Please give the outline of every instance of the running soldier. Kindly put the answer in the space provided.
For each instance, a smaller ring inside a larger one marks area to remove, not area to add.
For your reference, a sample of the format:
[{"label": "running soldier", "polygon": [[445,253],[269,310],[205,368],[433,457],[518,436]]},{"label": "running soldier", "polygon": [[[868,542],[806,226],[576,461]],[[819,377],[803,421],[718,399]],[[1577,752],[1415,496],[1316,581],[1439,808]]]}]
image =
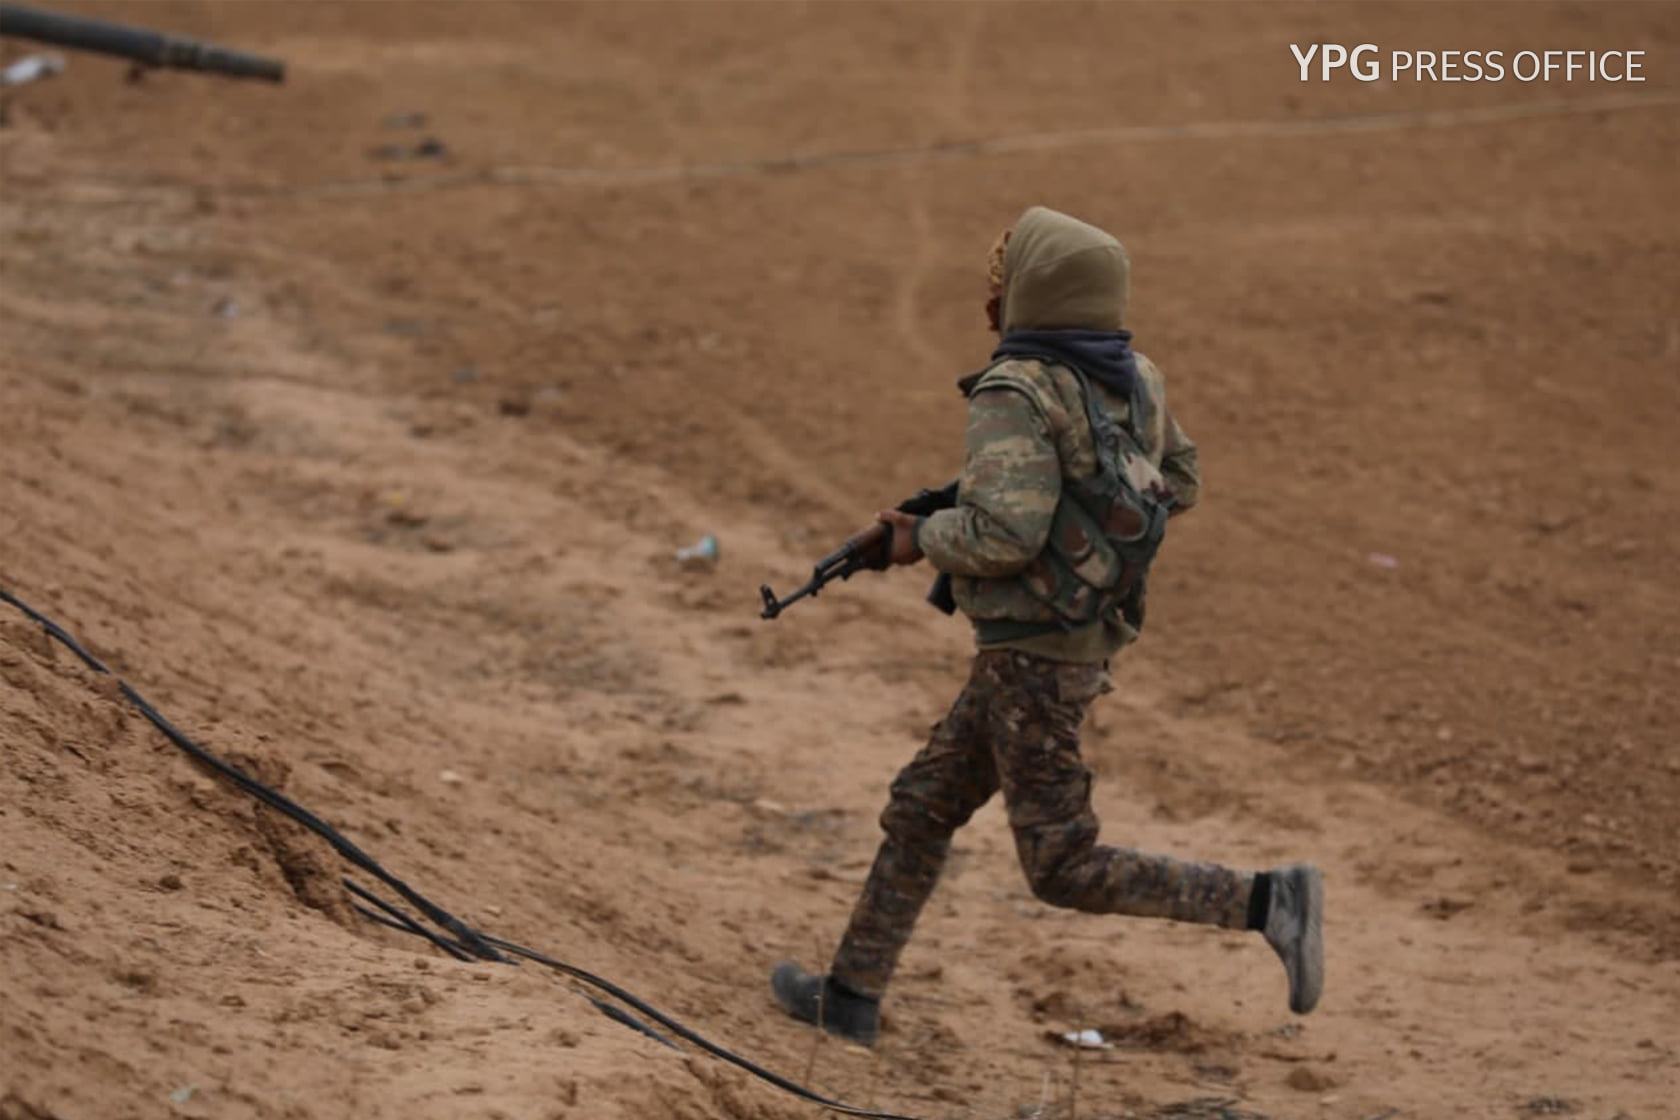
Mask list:
[{"label": "running soldier", "polygon": [[1107,664],[1143,626],[1145,574],[1167,520],[1193,507],[1200,491],[1197,451],[1167,409],[1162,376],[1123,330],[1131,267],[1121,243],[1100,229],[1046,208],[1033,207],[996,241],[991,254],[988,318],[1002,339],[987,368],[958,382],[969,401],[965,458],[957,507],[922,517],[884,510],[893,565],[926,560],[949,580],[956,603],[975,626],[978,649],[967,684],[926,745],[897,776],[880,822],[885,836],[828,973],[816,976],[787,961],[771,973],[772,992],[788,1014],[858,1043],[872,1045],[879,1030],[880,1001],[946,859],[954,832],[1001,788],[1022,868],[1035,895],[1054,906],[1259,931],[1285,964],[1291,1010],[1305,1015],[1317,1004],[1322,987],[1322,880],[1314,866],[1298,864],[1255,873],[1097,844],[1099,825],[1091,804],[1092,775],[1080,756],[1078,731],[1091,701],[1111,688]]}]

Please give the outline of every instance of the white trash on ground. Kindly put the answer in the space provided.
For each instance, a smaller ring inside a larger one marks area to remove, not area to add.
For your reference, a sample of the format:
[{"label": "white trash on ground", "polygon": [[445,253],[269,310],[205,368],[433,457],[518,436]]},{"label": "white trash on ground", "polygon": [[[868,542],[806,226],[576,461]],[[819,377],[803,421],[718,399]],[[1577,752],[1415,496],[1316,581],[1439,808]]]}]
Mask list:
[{"label": "white trash on ground", "polygon": [[62,73],[67,65],[62,55],[51,53],[25,56],[6,66],[0,73],[0,86],[17,86]]},{"label": "white trash on ground", "polygon": [[695,571],[709,571],[716,568],[720,555],[720,548],[716,538],[709,533],[695,545],[677,550],[674,556],[684,569]]},{"label": "white trash on ground", "polygon": [[1082,1049],[1094,1049],[1109,1050],[1114,1049],[1114,1044],[1106,1041],[1100,1031],[1090,1028],[1063,1033],[1060,1037],[1063,1042]]}]

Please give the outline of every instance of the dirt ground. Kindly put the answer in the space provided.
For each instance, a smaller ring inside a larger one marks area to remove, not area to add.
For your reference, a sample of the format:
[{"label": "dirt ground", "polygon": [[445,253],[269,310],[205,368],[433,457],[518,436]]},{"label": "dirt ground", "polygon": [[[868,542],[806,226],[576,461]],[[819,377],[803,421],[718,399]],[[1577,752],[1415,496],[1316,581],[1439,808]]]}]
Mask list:
[{"label": "dirt ground", "polygon": [[[608,975],[722,1043],[846,1101],[923,1117],[1620,1118],[1680,1116],[1680,442],[1680,5],[1329,6],[62,4],[285,57],[289,84],[261,88],[71,54],[65,75],[5,94],[0,129],[0,585],[58,618],[186,731],[277,784],[468,921]],[[570,983],[537,968],[459,963],[350,912],[331,850],[197,769],[35,626],[0,607],[0,1117],[658,1117],[790,1120],[819,1112],[693,1050],[672,1051],[600,1015]],[[779,957],[827,958],[872,854],[886,783],[959,687],[968,635],[921,603],[923,572],[863,577],[769,625],[756,619],[758,583],[784,586],[876,508],[957,472],[963,412],[951,381],[984,361],[983,254],[998,229],[1039,201],[1115,229],[1133,253],[1137,343],[1167,371],[1175,410],[1203,447],[1205,506],[1179,523],[1152,585],[1149,634],[1124,657],[1087,738],[1108,839],[1253,867],[1310,857],[1328,876],[1328,993],[1312,1017],[1288,1016],[1280,968],[1254,936],[1056,912],[1031,898],[996,804],[966,829],[890,996],[876,1052],[825,1040],[774,1012],[764,978]],[[1288,43],[1324,40],[1416,48],[1645,49],[1646,85],[1299,83]],[[723,547],[715,573],[683,572],[671,552],[711,531]],[[1115,1048],[1075,1054],[1054,1036],[1099,1028]]]}]

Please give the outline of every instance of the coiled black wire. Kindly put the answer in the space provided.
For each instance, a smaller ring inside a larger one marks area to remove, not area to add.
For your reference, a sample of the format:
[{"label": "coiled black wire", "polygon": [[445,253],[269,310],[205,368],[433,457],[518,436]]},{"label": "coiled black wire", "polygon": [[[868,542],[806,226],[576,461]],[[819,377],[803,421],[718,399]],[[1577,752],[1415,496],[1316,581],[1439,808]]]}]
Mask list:
[{"label": "coiled black wire", "polygon": [[[12,605],[36,623],[95,672],[115,678],[124,697],[178,748],[245,792],[326,840],[345,860],[378,879],[445,932],[428,929],[401,907],[386,901],[347,878],[342,882],[355,899],[351,906],[367,920],[423,938],[458,961],[476,958],[512,964],[520,957],[552,969],[613,997],[682,1039],[777,1088],[836,1113],[872,1120],[914,1120],[918,1118],[857,1107],[833,1100],[716,1044],[613,982],[581,968],[529,948],[479,931],[417,892],[315,814],[202,747],[164,718],[154,707],[53,620],[0,587],[0,600]],[[618,1006],[588,996],[592,1004],[612,1018],[673,1048],[673,1042]]]}]

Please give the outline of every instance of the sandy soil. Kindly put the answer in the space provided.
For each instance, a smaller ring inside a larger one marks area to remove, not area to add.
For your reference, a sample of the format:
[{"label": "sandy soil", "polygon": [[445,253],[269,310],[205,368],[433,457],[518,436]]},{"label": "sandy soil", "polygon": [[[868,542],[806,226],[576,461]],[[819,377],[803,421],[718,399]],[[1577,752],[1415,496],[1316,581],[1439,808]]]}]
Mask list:
[{"label": "sandy soil", "polygon": [[[483,927],[608,974],[727,1045],[849,1101],[931,1117],[1309,1117],[1673,1117],[1680,980],[1680,462],[1673,451],[1680,414],[1680,6],[964,6],[78,5],[287,57],[293,81],[274,90],[73,57],[66,76],[6,95],[0,155],[0,584],[59,618],[185,729],[311,806],[426,892]],[[457,963],[349,911],[331,850],[200,772],[36,627],[0,611],[0,1117],[805,1117],[817,1112],[690,1050],[675,1053],[601,1016],[572,985],[536,968]],[[1206,507],[1180,524],[1153,586],[1150,634],[1125,660],[1088,738],[1111,839],[1253,866],[1312,857],[1330,881],[1329,992],[1315,1016],[1290,1020],[1279,968],[1252,936],[1064,914],[1030,898],[995,805],[968,829],[906,961],[876,1053],[791,1028],[771,1007],[763,976],[779,956],[826,957],[872,854],[885,784],[957,689],[967,636],[921,604],[922,574],[862,578],[771,625],[755,619],[758,582],[784,584],[877,506],[955,473],[963,416],[950,381],[983,360],[980,260],[996,229],[1039,200],[1117,229],[1134,252],[1138,342],[1167,370],[1177,411],[1205,449]],[[1298,84],[1288,42],[1357,37],[1395,46],[1645,48],[1646,87]],[[711,531],[723,542],[716,573],[682,572],[670,553]],[[1076,1057],[1052,1036],[1088,1026],[1118,1045]],[[379,158],[435,136],[442,159]]]}]

